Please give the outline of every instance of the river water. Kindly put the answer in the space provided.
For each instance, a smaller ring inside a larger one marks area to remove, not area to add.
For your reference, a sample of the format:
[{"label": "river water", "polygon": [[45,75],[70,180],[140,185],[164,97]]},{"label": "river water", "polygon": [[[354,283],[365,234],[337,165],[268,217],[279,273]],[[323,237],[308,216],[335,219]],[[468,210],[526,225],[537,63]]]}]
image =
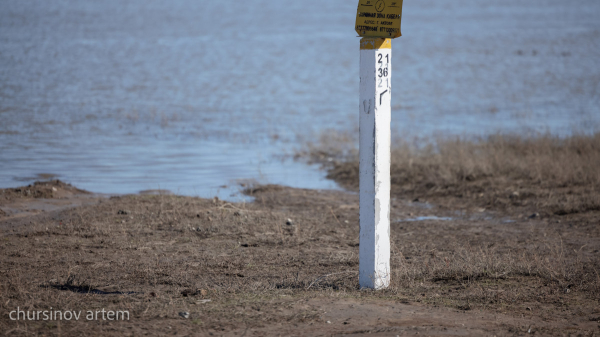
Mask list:
[{"label": "river water", "polygon": [[[0,187],[18,186],[48,174],[99,193],[132,193],[152,189],[166,189],[180,194],[232,198],[241,182],[275,183],[306,188],[338,188],[318,168],[289,158],[305,142],[329,130],[356,131],[358,120],[358,40],[353,29],[357,1],[339,0],[268,1],[136,0],[0,0]],[[392,126],[394,135],[405,138],[445,135],[484,135],[497,132],[524,133],[548,132],[559,135],[599,130],[600,119],[600,0],[560,1],[422,0],[404,2],[402,37],[393,41]]]}]

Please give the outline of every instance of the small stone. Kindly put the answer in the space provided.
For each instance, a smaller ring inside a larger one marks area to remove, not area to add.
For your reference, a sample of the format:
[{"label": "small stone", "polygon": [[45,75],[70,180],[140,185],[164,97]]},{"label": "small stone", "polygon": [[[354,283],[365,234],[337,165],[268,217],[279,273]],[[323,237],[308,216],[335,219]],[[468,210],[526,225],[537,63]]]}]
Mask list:
[{"label": "small stone", "polygon": [[330,324],[331,324],[331,321],[328,321],[325,323]]},{"label": "small stone", "polygon": [[348,224],[350,222],[348,220],[344,220],[344,223]]},{"label": "small stone", "polygon": [[283,229],[283,230],[287,235],[291,235],[292,236],[296,234],[298,229],[297,227],[291,219],[287,219],[285,228],[284,226]]},{"label": "small stone", "polygon": [[541,215],[538,213],[534,213],[530,215],[529,218],[531,219],[539,217]]},{"label": "small stone", "polygon": [[54,187],[52,187],[52,191],[57,192],[58,190]]},{"label": "small stone", "polygon": [[190,312],[179,312],[179,316],[184,317],[182,318],[188,319],[190,314],[188,313]]}]

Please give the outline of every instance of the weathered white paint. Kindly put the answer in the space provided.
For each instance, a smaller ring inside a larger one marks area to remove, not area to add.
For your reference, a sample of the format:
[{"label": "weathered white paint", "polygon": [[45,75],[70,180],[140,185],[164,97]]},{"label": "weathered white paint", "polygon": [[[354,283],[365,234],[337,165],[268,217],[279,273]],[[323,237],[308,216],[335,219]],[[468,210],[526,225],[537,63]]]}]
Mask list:
[{"label": "weathered white paint", "polygon": [[360,287],[379,289],[388,287],[390,282],[390,154],[391,90],[391,40],[387,39],[363,38],[361,42],[360,61],[360,118],[359,122],[360,132],[360,186],[360,234],[359,257],[359,281]]}]

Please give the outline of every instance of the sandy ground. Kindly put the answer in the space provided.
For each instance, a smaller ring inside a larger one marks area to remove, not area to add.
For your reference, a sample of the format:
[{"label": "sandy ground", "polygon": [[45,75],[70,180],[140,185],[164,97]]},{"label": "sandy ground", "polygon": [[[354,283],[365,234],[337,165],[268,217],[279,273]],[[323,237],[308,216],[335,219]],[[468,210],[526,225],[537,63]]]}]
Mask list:
[{"label": "sandy ground", "polygon": [[[483,210],[475,205],[458,210],[428,201],[395,197],[392,202],[392,286],[378,292],[358,289],[358,198],[356,193],[294,189],[277,186],[259,186],[247,191],[256,201],[244,204],[170,195],[101,196],[82,191],[61,182],[54,181],[0,192],[1,269],[0,274],[0,329],[8,335],[247,335],[347,335],[508,336],[528,334],[590,336],[600,334],[599,260],[600,214],[596,211],[563,215],[533,215],[530,210]],[[59,310],[127,310],[130,320],[11,320],[9,314],[17,308],[30,311]]]}]

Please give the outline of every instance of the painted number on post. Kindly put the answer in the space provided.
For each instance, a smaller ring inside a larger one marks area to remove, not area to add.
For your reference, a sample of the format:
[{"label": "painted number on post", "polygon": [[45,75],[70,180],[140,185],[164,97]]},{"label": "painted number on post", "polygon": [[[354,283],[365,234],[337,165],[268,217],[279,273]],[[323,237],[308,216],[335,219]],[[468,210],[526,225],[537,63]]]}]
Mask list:
[{"label": "painted number on post", "polygon": [[376,80],[377,84],[377,91],[379,95],[379,105],[382,105],[384,94],[389,93],[390,87],[390,53],[377,53],[377,76]]}]

